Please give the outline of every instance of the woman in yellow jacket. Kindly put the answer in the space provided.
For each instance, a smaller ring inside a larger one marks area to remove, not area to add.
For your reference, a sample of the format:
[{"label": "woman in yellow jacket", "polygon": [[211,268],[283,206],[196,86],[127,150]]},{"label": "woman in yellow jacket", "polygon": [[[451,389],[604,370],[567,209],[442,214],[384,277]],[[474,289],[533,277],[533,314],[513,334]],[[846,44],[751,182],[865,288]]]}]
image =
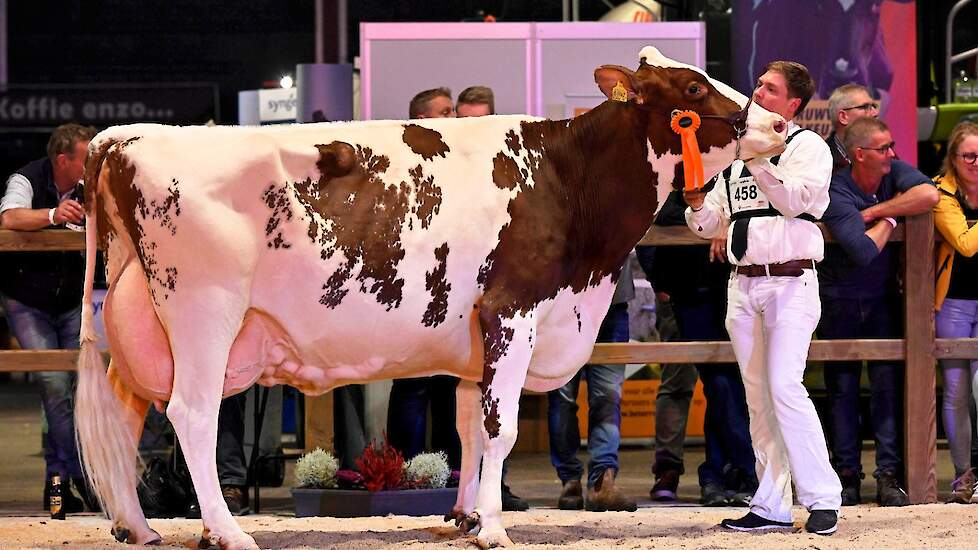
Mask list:
[{"label": "woman in yellow jacket", "polygon": [[[949,138],[948,149],[941,175],[935,178],[941,197],[934,209],[936,228],[943,238],[937,255],[936,333],[939,338],[978,338],[978,225],[969,228],[967,220],[978,219],[978,124],[964,122],[957,125]],[[940,361],[944,380],[944,398],[942,414],[956,476],[949,502],[978,503],[978,494],[975,490],[976,478],[971,459],[971,434],[970,401],[978,396],[978,360],[950,359]]]}]

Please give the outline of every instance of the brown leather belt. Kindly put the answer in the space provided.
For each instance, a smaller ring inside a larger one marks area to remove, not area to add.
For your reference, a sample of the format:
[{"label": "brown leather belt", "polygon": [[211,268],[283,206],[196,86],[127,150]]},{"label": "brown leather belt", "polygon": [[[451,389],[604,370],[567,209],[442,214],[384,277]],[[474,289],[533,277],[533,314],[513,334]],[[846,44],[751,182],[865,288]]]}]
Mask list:
[{"label": "brown leather belt", "polygon": [[738,274],[749,277],[772,276],[782,276],[797,277],[802,275],[805,269],[814,269],[814,261],[809,259],[804,259],[800,260],[795,260],[777,264],[761,265],[735,266],[734,271]]}]

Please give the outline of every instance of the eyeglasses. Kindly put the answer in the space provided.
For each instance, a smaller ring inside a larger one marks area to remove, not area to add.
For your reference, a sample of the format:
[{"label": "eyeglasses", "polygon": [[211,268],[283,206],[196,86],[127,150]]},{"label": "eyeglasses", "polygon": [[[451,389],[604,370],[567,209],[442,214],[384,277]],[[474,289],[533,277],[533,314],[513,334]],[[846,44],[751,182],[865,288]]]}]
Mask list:
[{"label": "eyeglasses", "polygon": [[857,109],[866,111],[873,110],[879,110],[879,103],[874,102],[870,102],[855,106],[843,108],[840,110],[845,111]]},{"label": "eyeglasses", "polygon": [[895,140],[889,143],[877,148],[871,147],[863,147],[859,146],[856,148],[867,150],[873,150],[878,152],[884,154],[889,150],[893,150],[895,153],[895,144],[896,146]]},{"label": "eyeglasses", "polygon": [[957,154],[956,156],[960,157],[965,163],[970,164],[976,164],[976,161],[978,161],[978,153],[966,153],[962,154]]}]

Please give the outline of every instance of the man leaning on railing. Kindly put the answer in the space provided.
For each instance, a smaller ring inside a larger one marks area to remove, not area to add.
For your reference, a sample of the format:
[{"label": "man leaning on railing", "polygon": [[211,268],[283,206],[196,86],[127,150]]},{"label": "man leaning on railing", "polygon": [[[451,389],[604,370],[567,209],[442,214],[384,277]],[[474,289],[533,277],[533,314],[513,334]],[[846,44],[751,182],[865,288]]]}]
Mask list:
[{"label": "man leaning on railing", "polygon": [[[0,272],[0,298],[9,326],[23,349],[78,349],[84,259],[78,251],[6,253]],[[55,129],[48,143],[47,156],[31,162],[14,172],[5,182],[0,210],[0,228],[12,230],[33,231],[67,223],[81,223],[85,217],[82,205],[72,197],[79,187],[84,170],[88,144],[95,134],[95,128],[66,124]],[[62,479],[62,496],[65,512],[83,512],[83,503],[69,489],[68,479],[88,504],[90,509],[97,508],[83,481],[76,448],[73,417],[74,372],[37,372],[48,430],[43,442],[46,467],[44,506],[48,503],[49,480],[56,474]]]}]

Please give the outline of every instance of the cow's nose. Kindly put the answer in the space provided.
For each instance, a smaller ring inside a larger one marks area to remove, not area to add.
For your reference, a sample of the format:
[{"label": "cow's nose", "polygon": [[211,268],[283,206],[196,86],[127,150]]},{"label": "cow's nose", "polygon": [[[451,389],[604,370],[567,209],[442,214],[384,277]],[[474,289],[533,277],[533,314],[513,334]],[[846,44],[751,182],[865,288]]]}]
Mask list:
[{"label": "cow's nose", "polygon": [[773,129],[776,133],[780,134],[784,132],[786,128],[786,124],[783,120],[779,120],[774,123],[773,128]]}]

